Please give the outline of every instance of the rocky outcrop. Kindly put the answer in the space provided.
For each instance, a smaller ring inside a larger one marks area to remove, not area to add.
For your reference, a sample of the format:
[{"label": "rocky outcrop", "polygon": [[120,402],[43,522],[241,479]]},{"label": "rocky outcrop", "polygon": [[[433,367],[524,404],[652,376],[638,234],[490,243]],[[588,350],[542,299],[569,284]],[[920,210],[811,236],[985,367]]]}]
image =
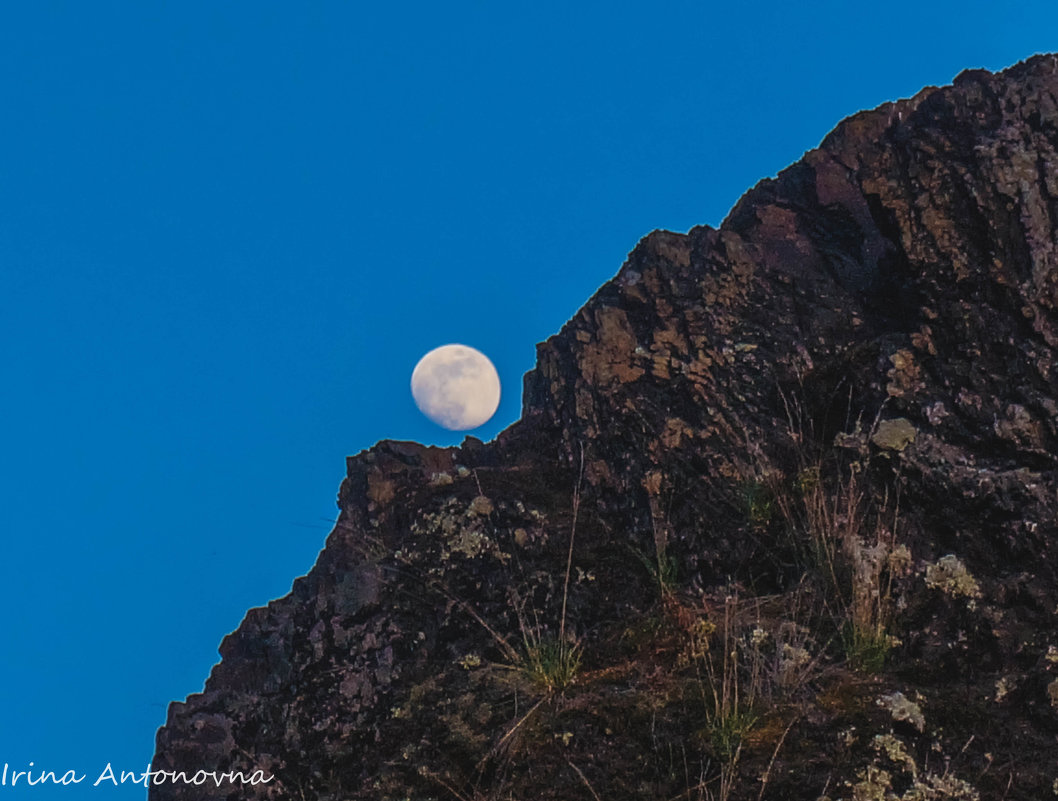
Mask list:
[{"label": "rocky outcrop", "polygon": [[349,460],[337,524],[312,571],[227,638],[203,693],[173,704],[157,740],[154,771],[263,770],[273,782],[186,785],[163,775],[150,799],[834,798],[1046,798],[1058,778],[1058,374],[1058,58],[1040,55],[1001,73],[966,71],[951,85],[847,118],[801,161],[746,193],[720,227],[648,234],[610,281],[538,353],[537,367],[525,377],[523,418],[488,444],[469,438],[457,449],[385,441]]}]

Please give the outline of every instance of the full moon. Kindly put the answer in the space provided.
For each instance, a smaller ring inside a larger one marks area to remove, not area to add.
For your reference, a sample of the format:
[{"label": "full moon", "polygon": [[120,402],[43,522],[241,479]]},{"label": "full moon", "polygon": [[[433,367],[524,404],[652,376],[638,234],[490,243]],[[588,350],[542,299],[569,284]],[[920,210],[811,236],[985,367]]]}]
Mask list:
[{"label": "full moon", "polygon": [[472,429],[482,425],[494,415],[500,401],[500,384],[497,372],[491,361],[481,351],[459,344],[448,344],[432,350],[422,357],[414,369],[411,379],[411,389],[416,405],[428,418],[446,429],[459,431]]}]

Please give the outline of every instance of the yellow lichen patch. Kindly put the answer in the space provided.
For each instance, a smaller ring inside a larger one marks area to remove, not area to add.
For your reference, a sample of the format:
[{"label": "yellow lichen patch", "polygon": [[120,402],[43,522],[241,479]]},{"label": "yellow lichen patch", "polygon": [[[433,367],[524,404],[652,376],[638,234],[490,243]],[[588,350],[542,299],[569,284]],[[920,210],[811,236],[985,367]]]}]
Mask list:
[{"label": "yellow lichen patch", "polygon": [[922,389],[925,385],[921,378],[921,370],[915,362],[913,353],[906,349],[901,349],[889,356],[889,360],[893,366],[887,373],[889,380],[887,387],[888,394],[893,397],[907,397]]},{"label": "yellow lichen patch", "polygon": [[906,417],[880,421],[871,439],[872,443],[885,450],[902,451],[915,440],[917,431]]}]

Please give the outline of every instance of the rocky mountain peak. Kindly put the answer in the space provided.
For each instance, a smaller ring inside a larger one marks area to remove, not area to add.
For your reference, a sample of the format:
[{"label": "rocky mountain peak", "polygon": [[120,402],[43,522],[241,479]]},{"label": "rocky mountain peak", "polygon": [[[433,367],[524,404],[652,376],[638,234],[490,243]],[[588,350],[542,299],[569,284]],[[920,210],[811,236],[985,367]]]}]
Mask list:
[{"label": "rocky mountain peak", "polygon": [[226,640],[203,693],[173,704],[158,737],[154,771],[263,770],[273,782],[209,787],[168,780],[151,788],[150,799],[641,799],[1046,798],[1058,776],[1058,472],[1058,57],[1044,54],[997,74],[967,70],[951,84],[847,118],[802,160],[747,192],[720,227],[646,235],[614,277],[545,344],[525,382],[522,418],[489,444],[469,438],[457,449],[387,441],[351,458],[339,495],[340,517],[314,567],[286,597],[254,610]]}]

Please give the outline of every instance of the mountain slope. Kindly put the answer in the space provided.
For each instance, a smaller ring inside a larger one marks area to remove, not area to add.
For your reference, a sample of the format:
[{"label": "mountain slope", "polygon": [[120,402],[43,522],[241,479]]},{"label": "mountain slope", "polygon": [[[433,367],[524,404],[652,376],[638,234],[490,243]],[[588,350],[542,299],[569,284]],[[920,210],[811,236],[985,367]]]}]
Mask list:
[{"label": "mountain slope", "polygon": [[650,233],[616,274],[538,353],[537,367],[525,377],[523,418],[492,442],[445,449],[386,441],[348,460],[338,522],[312,571],[284,598],[253,611],[225,642],[204,692],[172,705],[158,736],[154,770],[260,769],[276,778],[267,784],[156,785],[149,798],[477,799],[770,798],[1044,798],[1058,779],[1058,559],[1056,540],[1058,427],[1058,58],[1040,55],[1001,73],[965,72],[952,85],[849,117],[804,159],[745,194],[719,229]]}]

